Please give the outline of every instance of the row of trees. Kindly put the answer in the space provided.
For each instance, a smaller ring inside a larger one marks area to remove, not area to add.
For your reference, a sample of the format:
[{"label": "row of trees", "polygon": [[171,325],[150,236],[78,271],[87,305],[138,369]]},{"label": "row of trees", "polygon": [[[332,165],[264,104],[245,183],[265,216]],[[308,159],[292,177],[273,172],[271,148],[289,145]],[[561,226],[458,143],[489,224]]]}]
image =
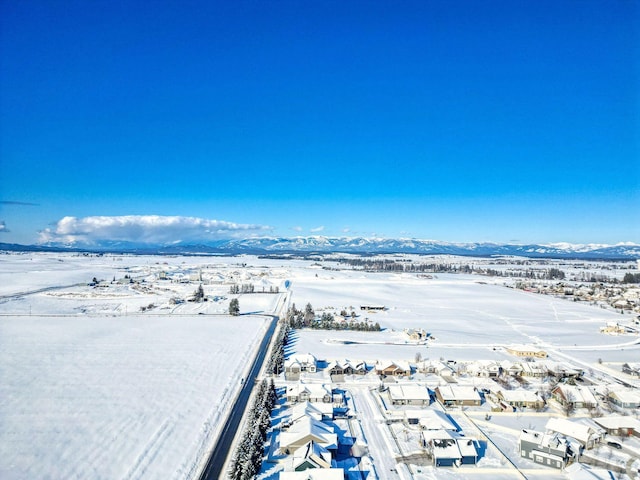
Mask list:
[{"label": "row of trees", "polygon": [[623,278],[622,282],[625,283],[640,283],[640,273],[626,273]]},{"label": "row of trees", "polygon": [[284,350],[288,343],[290,327],[284,322],[279,330],[276,339],[274,340],[273,349],[270,357],[267,362],[266,371],[276,375],[283,371],[284,366],[285,354]]},{"label": "row of trees", "polygon": [[242,439],[233,457],[229,471],[229,478],[236,480],[249,480],[254,478],[260,470],[263,454],[263,447],[270,424],[271,412],[277,402],[277,394],[273,380],[269,383],[264,379],[260,384],[253,404],[249,411]]},{"label": "row of trees", "polygon": [[[255,286],[250,283],[246,284],[240,284],[242,285],[235,284],[231,285],[229,291],[230,294],[245,294],[256,293]],[[279,293],[279,286],[270,286],[268,292],[269,293],[275,293],[275,294]],[[257,293],[267,293],[267,290],[263,287],[261,292]]]},{"label": "row of trees", "polygon": [[[309,302],[305,308],[304,312],[296,308],[294,303],[287,312],[286,320],[289,327],[298,329],[303,328],[330,330],[346,330],[369,331],[381,331],[379,323],[372,324],[366,321],[357,322],[353,320],[349,321],[344,320],[340,321],[336,321],[334,316],[330,313],[324,312],[318,320],[312,306]],[[346,315],[346,311],[343,311]]]},{"label": "row of trees", "polygon": [[255,289],[254,285],[250,283],[248,284],[240,284],[242,285],[234,284],[230,286],[229,293],[231,294],[250,293],[254,293]]},{"label": "row of trees", "polygon": [[350,259],[349,259],[340,259],[340,263],[344,263],[370,271],[384,271],[416,273],[463,273],[467,274],[474,273],[491,276],[528,278],[537,279],[565,279],[565,273],[561,270],[557,268],[542,269],[538,268],[532,268],[512,270],[500,270],[489,268],[485,268],[473,265],[466,264],[462,265],[452,264],[428,263],[414,263],[406,261],[402,262],[395,260]]}]

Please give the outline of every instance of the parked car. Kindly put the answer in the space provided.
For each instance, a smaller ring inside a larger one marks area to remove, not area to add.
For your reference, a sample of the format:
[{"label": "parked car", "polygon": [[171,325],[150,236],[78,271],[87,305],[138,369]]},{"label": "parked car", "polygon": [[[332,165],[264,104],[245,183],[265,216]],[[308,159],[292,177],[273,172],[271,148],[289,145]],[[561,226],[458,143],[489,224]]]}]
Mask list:
[{"label": "parked car", "polygon": [[612,441],[608,441],[607,444],[608,445],[612,447],[621,450],[619,449],[623,449],[622,448],[621,444]]}]

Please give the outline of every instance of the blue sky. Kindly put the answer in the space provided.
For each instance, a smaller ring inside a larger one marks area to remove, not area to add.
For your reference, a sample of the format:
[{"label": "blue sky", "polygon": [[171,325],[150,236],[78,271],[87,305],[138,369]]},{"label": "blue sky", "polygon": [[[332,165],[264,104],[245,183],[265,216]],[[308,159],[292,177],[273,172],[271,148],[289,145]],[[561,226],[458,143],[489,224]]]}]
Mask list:
[{"label": "blue sky", "polygon": [[[150,215],[197,218],[199,226],[213,220],[227,222],[212,237],[252,235],[304,235],[409,237],[455,241],[614,243],[640,239],[640,5],[632,1],[442,1],[228,2],[40,1],[0,2],[0,242],[35,243],[45,230],[54,239],[64,217],[77,217],[63,234],[96,227],[89,219],[127,216],[132,222]],[[175,229],[176,240],[186,240],[190,233]]]}]

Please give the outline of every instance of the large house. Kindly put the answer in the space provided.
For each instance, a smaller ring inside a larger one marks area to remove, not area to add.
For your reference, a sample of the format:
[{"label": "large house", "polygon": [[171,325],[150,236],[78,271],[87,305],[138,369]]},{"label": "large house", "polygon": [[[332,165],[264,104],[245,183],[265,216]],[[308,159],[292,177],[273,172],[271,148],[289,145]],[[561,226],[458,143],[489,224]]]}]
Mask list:
[{"label": "large house", "polygon": [[388,387],[388,395],[393,405],[413,405],[424,406],[430,404],[430,395],[427,387],[418,385],[405,385],[396,384]]},{"label": "large house", "polygon": [[640,437],[640,421],[632,416],[614,415],[596,418],[593,420],[610,435],[623,436],[635,436]]},{"label": "large house", "polygon": [[589,418],[570,419],[558,418],[550,418],[545,426],[548,433],[557,433],[575,439],[584,447],[588,449],[592,448],[604,440],[606,431]]},{"label": "large house", "polygon": [[338,360],[332,361],[327,365],[326,370],[331,376],[336,375],[365,375],[367,372],[366,364],[362,361],[357,361],[353,362],[347,359],[343,360]]},{"label": "large house", "polygon": [[519,440],[520,452],[521,457],[534,461],[536,463],[558,469],[562,469],[573,455],[570,447],[568,441],[557,433],[550,434],[528,430],[522,430]]},{"label": "large house", "polygon": [[421,433],[423,447],[427,449],[436,467],[448,466],[450,467],[477,463],[479,457],[477,445],[477,441],[450,430],[426,430]]},{"label": "large house", "polygon": [[311,354],[301,354],[297,355],[292,356],[284,362],[285,374],[298,374],[304,372],[315,373],[317,369],[317,359]]},{"label": "large house", "polygon": [[378,361],[375,365],[375,370],[376,374],[383,376],[411,376],[411,369],[410,365],[406,362]]},{"label": "large house", "polygon": [[534,408],[538,409],[544,407],[544,401],[538,394],[529,390],[519,388],[513,390],[501,389],[497,391],[496,396],[499,401],[512,407],[521,407]]},{"label": "large house", "polygon": [[636,389],[621,388],[617,388],[612,390],[608,394],[608,398],[612,403],[621,408],[627,408],[634,409],[640,407],[640,391]]},{"label": "large house", "polygon": [[587,387],[564,384],[560,384],[553,389],[551,393],[552,397],[562,405],[566,407],[577,408],[595,408],[597,405],[597,400],[593,393]]},{"label": "large house", "polygon": [[305,417],[296,421],[285,429],[281,430],[279,437],[279,448],[281,453],[289,455],[311,442],[321,446],[331,452],[336,452],[338,445],[338,438],[332,427],[310,417]]},{"label": "large house", "polygon": [[477,406],[481,405],[482,400],[476,388],[468,386],[452,385],[436,386],[435,392],[437,400],[444,406]]},{"label": "large house", "polygon": [[330,387],[326,385],[316,384],[307,384],[300,382],[299,383],[287,386],[286,398],[288,402],[296,403],[309,401],[310,402],[318,402],[331,403],[333,400],[332,392]]},{"label": "large house", "polygon": [[408,424],[412,425],[419,424],[422,430],[448,430],[456,432],[460,430],[458,426],[454,422],[446,413],[439,410],[429,409],[407,409],[404,412]]}]

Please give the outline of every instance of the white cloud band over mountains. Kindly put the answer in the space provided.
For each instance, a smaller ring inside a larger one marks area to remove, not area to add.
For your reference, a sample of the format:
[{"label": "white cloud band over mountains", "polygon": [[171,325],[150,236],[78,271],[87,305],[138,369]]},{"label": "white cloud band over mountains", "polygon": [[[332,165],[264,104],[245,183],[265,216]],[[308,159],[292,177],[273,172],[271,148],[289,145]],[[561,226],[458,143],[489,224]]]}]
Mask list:
[{"label": "white cloud band over mountains", "polygon": [[93,216],[81,218],[67,216],[58,221],[55,225],[40,232],[39,243],[52,243],[97,245],[107,242],[121,242],[150,245],[204,242],[241,237],[246,238],[272,229],[263,225],[241,224],[224,221],[181,216],[133,215],[127,216]]}]

